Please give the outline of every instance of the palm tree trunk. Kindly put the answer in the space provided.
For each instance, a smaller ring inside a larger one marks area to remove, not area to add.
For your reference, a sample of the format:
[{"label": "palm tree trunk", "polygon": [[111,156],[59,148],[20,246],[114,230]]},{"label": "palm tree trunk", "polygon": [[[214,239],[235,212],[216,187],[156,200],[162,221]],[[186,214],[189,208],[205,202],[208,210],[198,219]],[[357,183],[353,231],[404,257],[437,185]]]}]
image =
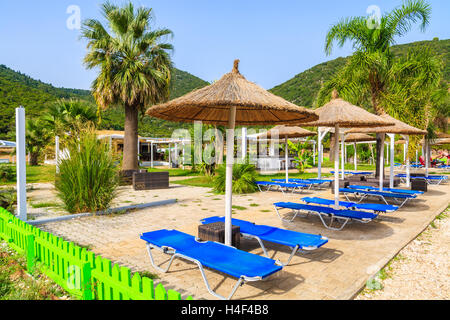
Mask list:
[{"label": "palm tree trunk", "polygon": [[335,141],[336,135],[333,133],[331,133],[330,140],[330,148],[329,161],[334,162],[335,154],[335,150],[334,152],[335,146]]},{"label": "palm tree trunk", "polygon": [[138,164],[138,117],[139,111],[136,105],[125,105],[125,124],[124,145],[123,160],[123,164],[122,171],[136,171],[139,169]]},{"label": "palm tree trunk", "polygon": [[37,166],[38,164],[39,153],[36,153],[30,152],[30,166]]},{"label": "palm tree trunk", "polygon": [[[376,142],[377,140],[376,147],[376,166],[375,177],[379,177],[381,172],[380,169],[381,148],[382,144],[381,143],[381,134],[376,134]],[[384,167],[384,162],[383,164],[383,169]]]}]

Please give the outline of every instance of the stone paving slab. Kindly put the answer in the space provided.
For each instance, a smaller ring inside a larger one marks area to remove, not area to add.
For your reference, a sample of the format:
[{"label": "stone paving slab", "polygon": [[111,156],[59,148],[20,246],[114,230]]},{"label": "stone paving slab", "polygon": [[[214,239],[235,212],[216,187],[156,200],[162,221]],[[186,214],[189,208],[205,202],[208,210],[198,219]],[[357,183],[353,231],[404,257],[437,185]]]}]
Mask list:
[{"label": "stone paving slab", "polygon": [[[450,193],[450,184],[436,186],[431,186],[426,194],[416,201],[411,201],[396,213],[384,215],[377,221],[366,224],[354,223],[347,225],[343,231],[332,231],[325,229],[316,216],[299,217],[292,223],[281,222],[276,215],[272,203],[280,201],[300,202],[300,198],[306,196],[318,196],[332,199],[333,195],[328,191],[311,191],[301,194],[282,194],[278,192],[260,193],[233,197],[234,205],[245,207],[245,211],[235,210],[235,218],[302,232],[321,234],[329,238],[329,243],[315,252],[294,257],[291,264],[265,281],[247,284],[238,290],[233,299],[292,299],[296,300],[315,299],[352,299],[364,285],[368,278],[377,272],[405,246],[427,227],[435,217],[449,205]],[[145,243],[138,238],[141,233],[162,229],[176,229],[196,236],[199,222],[202,218],[224,214],[224,196],[211,194],[210,189],[181,186],[167,190],[159,191],[134,191],[130,188],[122,190],[120,201],[124,202],[131,198],[133,202],[161,200],[168,198],[178,198],[178,204],[155,208],[151,208],[121,215],[83,218],[40,226],[41,228],[82,245],[89,245],[94,252],[130,268],[135,271],[147,271],[158,274],[159,278],[156,283],[160,282],[167,288],[179,291],[185,297],[191,294],[194,299],[215,299],[207,291],[197,266],[191,263],[180,260],[175,261],[169,273],[161,274],[152,268],[146,250]],[[213,270],[205,270],[212,287],[220,294],[227,296],[236,280]],[[290,253],[289,248],[267,243],[270,257],[286,261]],[[244,240],[241,249],[256,254],[262,254],[262,250],[255,241]],[[169,257],[155,251],[154,256],[158,263],[168,262]]]}]

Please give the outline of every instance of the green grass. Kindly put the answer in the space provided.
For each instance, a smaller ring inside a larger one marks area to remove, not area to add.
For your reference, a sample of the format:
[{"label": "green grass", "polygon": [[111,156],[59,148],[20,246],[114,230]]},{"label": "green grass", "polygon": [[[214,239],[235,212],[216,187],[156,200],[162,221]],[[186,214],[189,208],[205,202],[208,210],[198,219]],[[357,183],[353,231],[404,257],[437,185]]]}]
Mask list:
[{"label": "green grass", "polygon": [[200,176],[202,177],[197,177],[184,180],[176,181],[172,182],[173,184],[177,184],[181,185],[198,187],[213,188],[213,183],[211,178],[204,176]]},{"label": "green grass", "polygon": [[198,176],[201,174],[200,173],[193,171],[189,170],[177,169],[166,169],[148,168],[144,168],[148,170],[148,172],[169,172],[169,176],[172,177],[181,177]]},{"label": "green grass", "polygon": [[[43,165],[41,166],[27,166],[27,172],[26,177],[27,183],[44,183],[53,182],[55,181],[55,177],[56,167],[52,165]],[[12,185],[16,184],[15,178],[14,181],[4,182],[3,181],[2,185]]]},{"label": "green grass", "polygon": [[34,208],[48,208],[57,207],[61,207],[61,204],[54,202],[48,202],[36,203],[32,203],[30,202],[31,207]]},{"label": "green grass", "polygon": [[261,205],[253,203],[249,205],[251,206],[249,207],[258,207]]},{"label": "green grass", "polygon": [[244,211],[248,209],[246,207],[238,206],[232,206],[232,209],[239,210],[240,211]]},{"label": "green grass", "polygon": [[50,300],[71,299],[75,299],[72,297],[59,286],[40,272],[36,271],[31,275],[28,274],[26,268],[26,260],[24,255],[18,254],[7,246],[5,242],[0,242],[0,300]]}]

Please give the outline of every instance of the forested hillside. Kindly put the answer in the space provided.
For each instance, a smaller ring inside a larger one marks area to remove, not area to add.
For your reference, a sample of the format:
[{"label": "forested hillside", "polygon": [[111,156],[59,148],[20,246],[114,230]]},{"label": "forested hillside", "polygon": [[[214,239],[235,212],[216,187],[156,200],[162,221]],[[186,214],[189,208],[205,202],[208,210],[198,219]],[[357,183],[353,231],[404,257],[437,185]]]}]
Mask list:
[{"label": "forested hillside", "polygon": [[[337,71],[347,62],[347,58],[340,58],[320,64],[295,76],[295,77],[282,84],[277,86],[269,91],[284,98],[298,105],[309,107],[315,107],[314,102],[322,84],[333,77]],[[425,46],[430,46],[438,55],[442,56],[445,64],[443,73],[443,77],[446,82],[450,84],[450,39],[446,40],[441,40],[435,39],[431,41],[424,41],[395,46],[392,49],[393,54],[398,56],[407,54],[408,50],[414,47]]]}]

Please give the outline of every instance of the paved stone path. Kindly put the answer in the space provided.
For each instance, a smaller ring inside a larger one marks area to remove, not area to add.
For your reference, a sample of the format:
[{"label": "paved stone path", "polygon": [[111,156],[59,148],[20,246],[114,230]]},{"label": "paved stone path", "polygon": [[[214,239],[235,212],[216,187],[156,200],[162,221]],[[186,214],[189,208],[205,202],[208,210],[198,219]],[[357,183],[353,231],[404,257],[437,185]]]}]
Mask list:
[{"label": "paved stone path", "polygon": [[[318,196],[333,199],[329,190],[285,195],[277,192],[259,193],[243,196],[233,196],[234,204],[247,210],[235,210],[235,218],[297,231],[324,235],[330,239],[328,244],[313,253],[296,256],[289,266],[265,281],[247,284],[238,290],[234,299],[352,299],[364,285],[368,278],[376,273],[405,246],[428,226],[431,221],[449,204],[450,184],[430,187],[428,193],[407,205],[396,213],[382,216],[380,220],[366,224],[354,223],[349,225],[342,231],[331,231],[324,228],[317,217],[298,218],[292,223],[284,223],[279,220],[271,204],[280,201],[291,201],[298,202],[302,196]],[[175,186],[169,190],[136,192],[129,188],[122,189],[118,201],[123,204],[127,201],[138,203],[177,198],[178,204],[162,207],[152,208],[121,215],[84,218],[39,226],[43,229],[83,245],[90,245],[94,252],[137,271],[146,271],[157,273],[151,266],[144,243],[139,238],[140,233],[161,229],[176,229],[196,236],[200,218],[223,215],[224,207],[224,196],[213,195],[209,189],[183,186]],[[184,297],[191,295],[196,299],[213,299],[204,286],[201,275],[196,265],[177,259],[168,274],[158,274],[160,278],[156,283],[161,282],[166,288],[176,290],[182,293]],[[206,273],[213,288],[223,295],[228,295],[236,280],[214,271],[208,269]],[[268,244],[269,253],[272,258],[284,261],[289,257],[290,249],[284,247]],[[255,241],[243,241],[241,249],[257,254],[263,253]],[[155,252],[155,260],[161,263],[168,260],[168,256]]]}]

